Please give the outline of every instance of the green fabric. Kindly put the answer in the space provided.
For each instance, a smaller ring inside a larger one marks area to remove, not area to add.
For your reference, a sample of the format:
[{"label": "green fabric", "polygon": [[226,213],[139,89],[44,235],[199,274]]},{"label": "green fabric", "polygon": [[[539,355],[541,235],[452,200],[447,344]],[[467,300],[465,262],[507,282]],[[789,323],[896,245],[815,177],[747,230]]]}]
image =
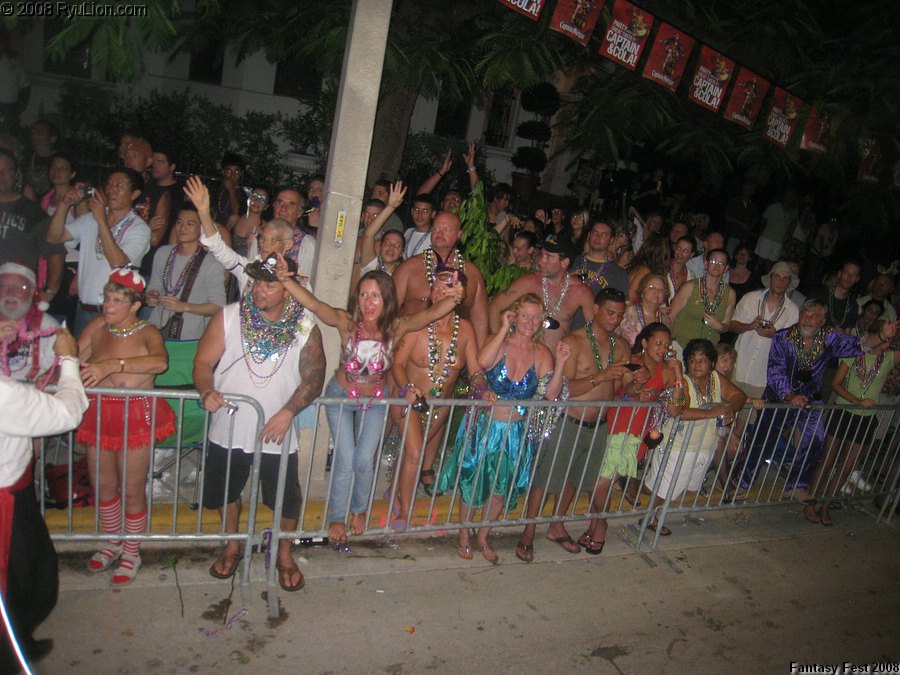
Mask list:
[{"label": "green fabric", "polygon": [[[886,351],[880,368],[873,381],[867,388],[863,389],[855,372],[855,364],[857,357],[842,358],[841,362],[847,365],[848,371],[843,382],[843,386],[850,394],[859,399],[871,399],[877,403],[887,378],[894,366],[894,351]],[[865,369],[871,368],[875,360],[875,355],[865,354]],[[875,410],[855,410],[853,414],[865,417],[873,415]],[[835,396],[836,403],[840,405],[857,405],[839,396]]]},{"label": "green fabric", "polygon": [[[158,388],[194,389],[192,373],[198,343],[197,339],[184,341],[165,341],[168,358],[168,370],[156,377],[155,383]],[[177,428],[181,430],[181,440],[182,446],[202,443],[204,439],[204,430],[205,412],[195,401],[172,398],[166,398],[178,417]],[[178,439],[178,430],[172,436],[157,444],[157,447],[175,446]]]}]

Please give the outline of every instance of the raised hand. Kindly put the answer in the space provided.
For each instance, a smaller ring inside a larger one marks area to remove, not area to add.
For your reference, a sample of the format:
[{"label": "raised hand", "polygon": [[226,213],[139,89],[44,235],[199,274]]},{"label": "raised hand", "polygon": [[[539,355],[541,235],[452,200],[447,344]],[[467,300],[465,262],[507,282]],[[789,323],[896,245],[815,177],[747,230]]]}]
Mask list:
[{"label": "raised hand", "polygon": [[399,208],[403,203],[406,194],[408,189],[403,183],[403,182],[399,180],[391,184],[388,200],[388,205],[395,209]]},{"label": "raised hand", "polygon": [[199,212],[209,212],[210,205],[209,190],[198,176],[190,176],[187,180],[183,189],[185,194],[195,206]]}]

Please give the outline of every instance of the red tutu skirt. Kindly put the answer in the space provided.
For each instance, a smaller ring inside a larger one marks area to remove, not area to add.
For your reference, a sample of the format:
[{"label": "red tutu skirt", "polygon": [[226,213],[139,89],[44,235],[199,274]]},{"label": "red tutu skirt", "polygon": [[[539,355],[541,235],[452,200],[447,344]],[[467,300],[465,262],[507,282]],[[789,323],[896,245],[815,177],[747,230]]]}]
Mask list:
[{"label": "red tutu skirt", "polygon": [[[165,399],[138,396],[128,397],[127,415],[128,421],[128,448],[136,448],[150,445],[151,440],[160,441],[172,435],[176,429],[176,415]],[[121,451],[125,446],[125,433],[126,403],[124,397],[103,395],[102,400],[100,422],[100,449],[108,451]],[[76,442],[88,445],[97,445],[97,395],[92,393],[89,397],[89,406],[76,433]],[[151,439],[151,423],[155,421],[155,427]],[[155,402],[155,420],[152,415]]]}]

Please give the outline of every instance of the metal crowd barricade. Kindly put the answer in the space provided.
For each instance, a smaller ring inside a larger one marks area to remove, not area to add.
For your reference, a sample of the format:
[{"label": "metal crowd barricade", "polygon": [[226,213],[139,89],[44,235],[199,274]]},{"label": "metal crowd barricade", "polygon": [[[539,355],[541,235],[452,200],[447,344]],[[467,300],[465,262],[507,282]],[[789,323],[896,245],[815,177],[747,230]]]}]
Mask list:
[{"label": "metal crowd barricade", "polygon": [[[573,450],[559,438],[540,436],[530,445],[519,444],[508,457],[513,475],[524,476],[524,490],[500,489],[496,475],[487,494],[501,493],[503,504],[496,518],[488,519],[488,509],[463,510],[464,520],[457,517],[463,493],[459,473],[444,476],[446,492],[427,494],[417,486],[425,455],[419,451],[414,472],[418,480],[408,502],[408,533],[447,532],[462,528],[507,527],[602,519],[636,519],[624,532],[636,551],[655,547],[667,517],[719,509],[764,506],[829,495],[850,503],[879,497],[878,521],[893,519],[900,493],[900,406],[884,406],[857,427],[835,437],[823,432],[844,413],[865,410],[857,407],[817,405],[803,411],[781,404],[767,404],[760,412],[747,405],[714,445],[699,454],[691,442],[710,422],[671,420],[663,429],[663,443],[646,453],[636,478],[614,483],[603,501],[599,500],[597,474],[574,470]],[[245,544],[240,586],[246,604],[249,600],[251,549],[268,537],[270,546],[283,539],[326,538],[332,476],[328,460],[330,432],[322,408],[329,405],[357,409],[355,400],[320,398],[313,402],[318,423],[299,446],[298,478],[304,496],[296,532],[281,531],[281,506],[291,446],[283,445],[272,529],[257,528],[261,443],[255,444],[246,518],[238,533],[226,536],[217,512],[200,509],[209,416],[204,416],[201,444],[186,444],[180,428],[171,442],[173,475],[162,476],[151,453],[150,485],[166,477],[174,489],[158,497],[149,489],[148,507],[151,514],[145,534],[129,536],[145,541],[217,541],[234,538]],[[400,496],[395,476],[406,460],[410,424],[419,424],[419,415],[408,414],[394,421],[388,412],[372,459],[376,475],[367,489],[366,536],[398,535],[391,527],[391,506]],[[110,541],[124,538],[124,521],[118,533],[101,532],[98,507],[52,510],[46,500],[44,463],[53,444],[71,466],[76,457],[71,435],[45,444],[38,475],[42,507],[56,542]],[[421,436],[428,439],[436,410],[446,410],[447,422],[437,438],[436,473],[439,477],[459,438],[472,442],[478,416],[492,413],[485,401],[431,399]],[[504,401],[492,410],[507,422],[517,406],[525,410],[525,426],[552,407],[561,416],[555,423],[577,424],[575,445],[589,433],[589,459],[600,460],[606,451],[599,425],[582,424],[585,402]],[[562,475],[576,495],[567,509],[561,510],[556,497],[541,494],[536,515],[528,516],[528,500],[537,494],[533,476],[540,460]],[[103,396],[164,398],[172,402],[181,420],[187,406],[197,406],[198,393],[184,390],[136,390],[101,388],[88,392]],[[595,402],[604,407],[599,419],[604,419],[613,405],[641,438],[649,430],[649,403]],[[834,464],[809,486],[822,455],[810,451],[810,437],[824,441],[814,448],[835,455]],[[266,565],[269,612],[274,617],[278,613],[276,566]],[[225,398],[255,410],[257,438],[264,421],[261,408],[252,397],[234,393]],[[183,464],[194,452],[199,466],[192,500],[181,493],[192,488]],[[704,476],[696,489],[675,490],[681,473]],[[410,411],[405,399],[374,401],[373,406],[394,406],[395,412]],[[487,453],[480,452],[474,472],[479,475]],[[868,437],[880,418],[883,424],[873,442]],[[657,520],[653,539],[646,535],[653,518]],[[74,487],[70,474],[67,489],[70,495]],[[154,453],[161,444],[153,443],[149,452]],[[123,476],[128,453],[123,454]]]},{"label": "metal crowd barricade", "polygon": [[[97,448],[100,444],[100,426],[104,400],[123,399],[125,408],[136,398],[144,398],[151,431],[157,429],[157,399],[168,400],[176,414],[176,434],[162,442],[153,441],[155,433],[151,433],[148,479],[146,483],[148,521],[143,534],[125,534],[124,509],[117,533],[106,533],[100,526],[99,500],[95,494],[92,506],[80,507],[71,503],[54,506],[51,502],[46,470],[48,457],[70,466],[63,491],[70,498],[78,488],[74,478],[76,461],[86,458],[86,449],[75,444],[75,431],[41,441],[42,448],[36,469],[37,490],[41,497],[41,509],[55,542],[99,542],[129,539],[142,541],[215,542],[231,539],[241,541],[244,549],[241,579],[241,590],[246,603],[249,599],[252,547],[262,539],[256,527],[261,451],[261,444],[258,440],[254,448],[251,472],[245,492],[247,496],[246,522],[236,533],[225,535],[223,522],[216,511],[199,508],[203,501],[204,458],[206,453],[210,414],[203,410],[202,442],[184,443],[182,422],[191,406],[199,407],[199,394],[195,391],[164,389],[93,388],[86,393],[97,397]],[[124,504],[127,497],[126,475],[129,459],[129,418],[126,413],[123,431],[120,480],[121,498]],[[263,411],[255,398],[242,394],[225,394],[226,400],[238,406],[248,406],[255,412],[257,440],[264,421]],[[183,466],[192,456],[196,469],[192,481],[186,480]],[[168,478],[171,494],[160,493],[153,488]],[[234,418],[230,417],[228,448],[234,435]],[[157,452],[165,447],[172,453],[172,457],[159,457]],[[181,494],[184,489],[193,489],[194,499],[187,499]],[[99,472],[100,461],[99,452],[95,456],[94,473]],[[166,465],[173,475],[165,476],[158,463]],[[229,459],[226,471],[226,485],[232,465]]]}]

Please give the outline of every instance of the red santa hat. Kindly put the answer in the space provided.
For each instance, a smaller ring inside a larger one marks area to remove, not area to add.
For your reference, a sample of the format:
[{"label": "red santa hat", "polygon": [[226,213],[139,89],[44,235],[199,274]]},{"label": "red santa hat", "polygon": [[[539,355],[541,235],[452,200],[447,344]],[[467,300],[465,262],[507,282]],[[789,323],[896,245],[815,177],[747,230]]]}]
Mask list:
[{"label": "red santa hat", "polygon": [[108,283],[113,283],[130,289],[138,293],[143,293],[146,287],[146,283],[142,276],[137,272],[128,268],[117,268],[113,270],[108,279]]}]

